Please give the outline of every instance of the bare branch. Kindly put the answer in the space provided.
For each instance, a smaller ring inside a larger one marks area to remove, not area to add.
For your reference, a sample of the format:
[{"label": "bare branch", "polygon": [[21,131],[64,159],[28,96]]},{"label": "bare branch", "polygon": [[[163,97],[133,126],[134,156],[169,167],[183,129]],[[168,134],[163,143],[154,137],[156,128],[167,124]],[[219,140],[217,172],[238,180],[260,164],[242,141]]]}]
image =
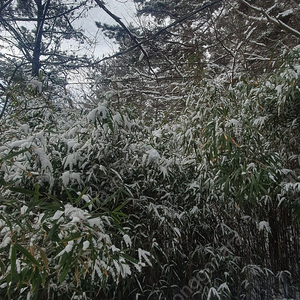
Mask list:
[{"label": "bare branch", "polygon": [[[200,12],[216,4],[225,1],[223,0],[217,0],[209,3],[203,6],[184,16],[165,27],[161,29],[149,37],[148,38],[136,43],[136,44],[123,51],[121,51],[111,56],[105,57],[95,62],[94,64],[97,64],[103,61],[105,61],[125,54],[130,52],[138,47],[139,47],[145,43],[155,39],[158,36],[169,29],[182,22],[190,18]],[[95,0],[96,2],[100,2],[101,4],[100,0]]]},{"label": "bare branch", "polygon": [[9,99],[11,95],[9,92],[10,91],[7,91],[12,82],[13,78],[15,77],[16,73],[18,70],[23,64],[21,64],[16,66],[12,75],[10,79],[6,88],[5,87],[1,85],[1,87],[4,91],[5,94],[6,92],[6,96],[4,105],[0,114],[0,121],[4,115],[6,108],[8,104]]},{"label": "bare branch", "polygon": [[151,67],[148,55],[144,48],[143,49],[142,44],[139,43],[137,39],[131,32],[127,27],[121,20],[121,18],[120,18],[114,14],[109,10],[108,10],[104,4],[101,0],[95,0],[95,1],[98,5],[100,7],[110,16],[125,30],[132,40],[141,51],[146,59],[149,67],[149,70],[153,72],[152,68]]},{"label": "bare branch", "polygon": [[275,18],[269,15],[267,11],[266,11],[262,8],[252,5],[245,0],[238,0],[241,2],[251,9],[262,14],[272,23],[287,31],[293,35],[294,35],[299,38],[300,38],[300,32],[293,28],[288,25],[277,18]]}]

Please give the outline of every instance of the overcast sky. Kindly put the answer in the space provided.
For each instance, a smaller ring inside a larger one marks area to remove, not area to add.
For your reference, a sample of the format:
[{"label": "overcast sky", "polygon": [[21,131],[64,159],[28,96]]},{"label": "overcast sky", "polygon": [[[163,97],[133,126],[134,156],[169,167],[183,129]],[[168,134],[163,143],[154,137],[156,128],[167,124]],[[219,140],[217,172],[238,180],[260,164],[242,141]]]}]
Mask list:
[{"label": "overcast sky", "polygon": [[[84,28],[85,32],[89,37],[91,39],[97,43],[96,47],[91,50],[88,45],[85,50],[87,55],[94,54],[99,57],[110,54],[117,51],[117,45],[113,44],[111,40],[105,38],[101,31],[97,27],[95,24],[96,21],[101,23],[116,24],[116,22],[106,13],[100,8],[96,7],[97,8],[92,9],[87,13],[87,17],[78,21],[77,26]],[[134,16],[135,12],[135,6],[132,0],[106,0],[105,3],[107,8],[114,14],[121,18],[123,22],[127,25],[130,23],[136,23],[137,21]],[[68,45],[71,47],[73,45]]]}]

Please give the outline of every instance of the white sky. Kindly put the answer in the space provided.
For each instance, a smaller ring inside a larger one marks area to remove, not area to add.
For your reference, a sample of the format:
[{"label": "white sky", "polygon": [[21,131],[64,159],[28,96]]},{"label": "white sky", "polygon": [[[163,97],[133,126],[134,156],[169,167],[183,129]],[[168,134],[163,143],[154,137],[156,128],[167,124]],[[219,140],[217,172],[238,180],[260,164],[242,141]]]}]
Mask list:
[{"label": "white sky", "polygon": [[[105,37],[95,24],[96,21],[102,23],[106,23],[112,25],[116,23],[112,18],[99,7],[96,7],[88,11],[86,18],[80,20],[75,24],[78,26],[84,28],[86,35],[93,41],[98,45],[92,49],[87,46],[85,50],[83,49],[89,57],[92,53],[97,57],[102,57],[103,55],[107,55],[117,51],[117,45],[110,40]],[[135,6],[132,0],[106,0],[105,3],[107,8],[114,14],[121,18],[121,19],[126,25],[137,22],[137,21],[134,15],[135,11]]]}]

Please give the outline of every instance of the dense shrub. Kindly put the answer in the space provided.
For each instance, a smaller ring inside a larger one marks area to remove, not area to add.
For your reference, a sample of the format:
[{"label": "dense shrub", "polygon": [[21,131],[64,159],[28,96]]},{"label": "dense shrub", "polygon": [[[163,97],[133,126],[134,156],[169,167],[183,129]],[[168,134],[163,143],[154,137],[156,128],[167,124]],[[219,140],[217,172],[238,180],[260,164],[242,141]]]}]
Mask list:
[{"label": "dense shrub", "polygon": [[273,74],[264,75],[256,79],[240,78],[235,87],[221,79],[207,80],[191,90],[185,112],[170,124],[146,126],[142,121],[125,112],[117,112],[103,104],[88,111],[74,111],[35,109],[35,119],[28,125],[30,118],[25,110],[23,117],[17,119],[12,116],[4,121],[5,130],[1,138],[1,257],[1,295],[17,299],[25,299],[27,295],[44,299],[57,299],[63,295],[66,299],[207,299],[253,299],[277,297],[298,297],[300,272],[299,263],[299,169],[299,65],[298,51],[284,53],[281,67]]}]

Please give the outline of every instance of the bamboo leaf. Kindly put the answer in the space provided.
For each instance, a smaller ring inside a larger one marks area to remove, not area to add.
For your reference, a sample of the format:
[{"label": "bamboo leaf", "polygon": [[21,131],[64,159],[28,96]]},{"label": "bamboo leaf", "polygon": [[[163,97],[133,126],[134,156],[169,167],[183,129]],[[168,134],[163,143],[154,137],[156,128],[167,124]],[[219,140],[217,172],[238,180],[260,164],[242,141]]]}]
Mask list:
[{"label": "bamboo leaf", "polygon": [[42,266],[40,264],[26,249],[22,246],[18,244],[15,244],[15,248],[22,253],[25,257],[27,259],[30,261],[36,266],[40,269],[42,270]]}]

